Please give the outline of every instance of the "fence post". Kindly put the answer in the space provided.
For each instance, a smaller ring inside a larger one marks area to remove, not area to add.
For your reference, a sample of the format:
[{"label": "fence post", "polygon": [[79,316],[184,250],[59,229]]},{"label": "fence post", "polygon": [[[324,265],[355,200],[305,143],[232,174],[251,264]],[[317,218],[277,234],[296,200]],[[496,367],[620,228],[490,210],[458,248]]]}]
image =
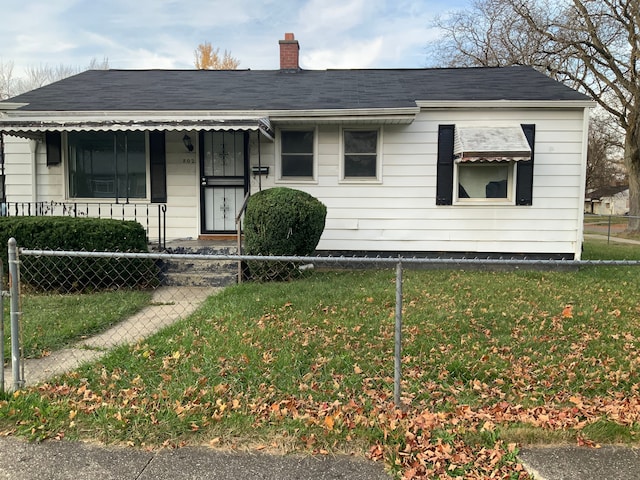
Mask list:
[{"label": "fence post", "polygon": [[395,324],[395,349],[394,372],[394,402],[397,408],[401,407],[401,353],[402,347],[402,277],[403,273],[401,260],[396,265],[396,301]]},{"label": "fence post", "polygon": [[12,237],[8,242],[9,276],[11,298],[10,299],[11,340],[12,370],[14,390],[19,390],[24,384],[21,374],[20,362],[21,360],[20,350],[19,319],[20,315],[19,308],[19,277],[17,253],[17,243],[16,239]]},{"label": "fence post", "polygon": [[608,226],[607,241],[608,245],[610,242],[611,230],[612,216],[613,215],[609,215],[608,218]]}]

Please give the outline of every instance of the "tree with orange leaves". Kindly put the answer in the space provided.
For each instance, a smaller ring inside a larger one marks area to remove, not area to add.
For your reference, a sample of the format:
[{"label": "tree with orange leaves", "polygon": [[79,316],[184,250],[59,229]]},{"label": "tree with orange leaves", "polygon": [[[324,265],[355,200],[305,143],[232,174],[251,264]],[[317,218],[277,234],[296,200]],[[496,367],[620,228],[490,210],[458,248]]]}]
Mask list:
[{"label": "tree with orange leaves", "polygon": [[226,51],[220,56],[220,48],[213,48],[210,42],[205,42],[198,45],[197,49],[194,52],[195,56],[195,60],[194,64],[196,69],[207,70],[235,70],[239,65],[239,60],[231,56],[230,52]]}]

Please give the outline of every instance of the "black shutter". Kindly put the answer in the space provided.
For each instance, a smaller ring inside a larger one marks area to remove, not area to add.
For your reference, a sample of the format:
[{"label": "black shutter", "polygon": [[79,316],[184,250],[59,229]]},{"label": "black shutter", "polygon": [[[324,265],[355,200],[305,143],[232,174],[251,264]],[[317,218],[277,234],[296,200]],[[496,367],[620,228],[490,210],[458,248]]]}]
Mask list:
[{"label": "black shutter", "polygon": [[46,166],[53,166],[61,164],[61,132],[45,132],[46,152],[47,156],[46,161]]},{"label": "black shutter", "polygon": [[532,205],[533,195],[533,179],[534,157],[535,133],[535,124],[523,124],[521,126],[529,144],[531,151],[531,159],[527,161],[521,161],[517,162],[517,174],[516,197],[516,205]]},{"label": "black shutter", "polygon": [[454,166],[453,157],[455,125],[439,125],[438,136],[437,169],[436,205],[451,205],[453,198],[453,170]]},{"label": "black shutter", "polygon": [[167,200],[166,173],[166,162],[165,133],[162,131],[151,131],[149,134],[150,158],[151,201],[153,203],[165,203]]}]

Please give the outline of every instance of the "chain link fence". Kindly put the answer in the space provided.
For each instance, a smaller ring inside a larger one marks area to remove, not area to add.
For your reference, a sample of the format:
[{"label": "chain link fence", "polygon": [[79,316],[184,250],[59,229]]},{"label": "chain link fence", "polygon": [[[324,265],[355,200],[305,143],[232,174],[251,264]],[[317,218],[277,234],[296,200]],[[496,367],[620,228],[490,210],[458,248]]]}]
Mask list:
[{"label": "chain link fence", "polygon": [[304,275],[311,270],[367,269],[388,270],[395,279],[395,305],[389,304],[394,311],[393,366],[389,365],[389,376],[393,370],[395,401],[400,404],[402,359],[403,273],[407,269],[443,268],[482,269],[576,269],[584,265],[640,265],[640,261],[583,261],[543,259],[501,258],[305,257],[147,253],[89,252],[18,250],[14,242],[9,251],[9,281],[11,288],[11,336],[5,333],[3,341],[3,358],[8,368],[3,369],[2,387],[15,390],[45,381],[57,375],[74,370],[85,362],[93,362],[120,345],[133,345],[193,313],[204,304],[205,300],[225,286],[252,278],[260,280],[291,279]]},{"label": "chain link fence", "polygon": [[628,237],[628,231],[630,227],[635,227],[640,221],[640,217],[627,215],[607,215],[585,214],[584,219],[584,233],[590,235],[606,237],[609,243],[613,237],[624,238]]}]

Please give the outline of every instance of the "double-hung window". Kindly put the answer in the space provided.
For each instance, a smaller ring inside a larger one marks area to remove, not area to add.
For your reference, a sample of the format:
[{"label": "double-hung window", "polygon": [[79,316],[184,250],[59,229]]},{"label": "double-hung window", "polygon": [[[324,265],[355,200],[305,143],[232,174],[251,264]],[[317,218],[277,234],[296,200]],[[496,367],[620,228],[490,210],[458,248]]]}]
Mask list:
[{"label": "double-hung window", "polygon": [[380,166],[378,150],[379,144],[379,130],[345,129],[343,132],[343,148],[344,152],[343,161],[343,180],[369,179],[378,180],[380,175]]},{"label": "double-hung window", "polygon": [[68,137],[69,197],[74,198],[147,199],[147,179],[146,140],[144,132],[131,131],[133,132],[69,132]]},{"label": "double-hung window", "polygon": [[280,178],[284,180],[304,179],[307,180],[314,178],[314,160],[315,134],[314,130],[282,130],[280,133]]}]

